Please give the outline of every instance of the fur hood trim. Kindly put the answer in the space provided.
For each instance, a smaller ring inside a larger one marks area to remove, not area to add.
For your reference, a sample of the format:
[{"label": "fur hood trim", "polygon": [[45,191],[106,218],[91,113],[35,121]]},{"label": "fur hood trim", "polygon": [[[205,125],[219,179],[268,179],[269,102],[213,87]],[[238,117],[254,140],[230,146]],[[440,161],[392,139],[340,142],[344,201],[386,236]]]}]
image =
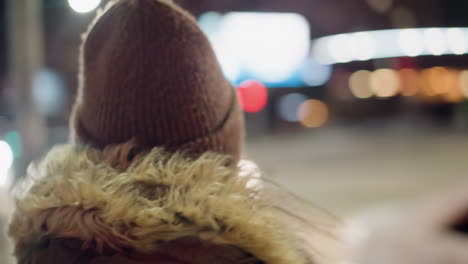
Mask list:
[{"label": "fur hood trim", "polygon": [[119,170],[106,163],[102,152],[98,150],[71,145],[65,145],[52,150],[43,161],[29,171],[27,180],[29,187],[17,192],[16,209],[10,227],[10,235],[16,243],[16,255],[21,256],[29,249],[47,237],[63,237],[78,238],[98,247],[110,247],[116,249],[133,248],[146,253],[157,251],[157,242],[166,242],[189,236],[194,236],[213,243],[234,245],[248,252],[268,264],[307,263],[306,258],[298,248],[299,244],[274,217],[273,208],[259,189],[249,188],[247,184],[251,177],[239,177],[239,168],[230,168],[223,166],[230,158],[219,154],[207,153],[196,159],[191,159],[180,153],[170,154],[157,147],[143,156],[127,169]]}]

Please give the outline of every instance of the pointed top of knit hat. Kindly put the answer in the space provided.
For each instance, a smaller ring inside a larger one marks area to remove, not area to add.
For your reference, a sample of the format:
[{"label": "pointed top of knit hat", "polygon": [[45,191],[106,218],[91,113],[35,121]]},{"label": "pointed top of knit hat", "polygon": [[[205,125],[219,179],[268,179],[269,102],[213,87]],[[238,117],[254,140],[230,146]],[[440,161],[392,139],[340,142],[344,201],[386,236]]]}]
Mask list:
[{"label": "pointed top of knit hat", "polygon": [[81,51],[79,91],[71,121],[73,141],[99,148],[127,142],[133,140],[141,148],[165,147],[169,151],[181,150],[196,153],[210,151],[229,154],[237,160],[241,151],[244,130],[243,117],[239,108],[235,91],[223,75],[212,48],[193,17],[179,7],[167,0],[118,0],[111,3],[95,20],[85,36]]}]

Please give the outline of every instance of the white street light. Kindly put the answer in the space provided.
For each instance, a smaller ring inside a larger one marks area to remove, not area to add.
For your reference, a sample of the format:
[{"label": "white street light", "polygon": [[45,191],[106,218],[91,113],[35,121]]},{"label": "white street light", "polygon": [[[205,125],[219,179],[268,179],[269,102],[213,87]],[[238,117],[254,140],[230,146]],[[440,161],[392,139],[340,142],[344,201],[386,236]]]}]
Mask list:
[{"label": "white street light", "polygon": [[71,8],[75,11],[79,13],[86,13],[90,12],[94,10],[100,5],[101,1],[102,0],[68,0],[68,2]]},{"label": "white street light", "polygon": [[4,141],[0,141],[0,187],[6,183],[8,179],[9,171],[13,165],[13,161],[14,157],[13,152],[9,144]]}]

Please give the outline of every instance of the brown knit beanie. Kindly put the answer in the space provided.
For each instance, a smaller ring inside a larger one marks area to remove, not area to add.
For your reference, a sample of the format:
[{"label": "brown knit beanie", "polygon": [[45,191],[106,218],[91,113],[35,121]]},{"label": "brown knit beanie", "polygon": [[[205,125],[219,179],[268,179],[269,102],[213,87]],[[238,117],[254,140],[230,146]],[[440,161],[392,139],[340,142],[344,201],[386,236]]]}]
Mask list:
[{"label": "brown knit beanie", "polygon": [[98,16],[85,36],[81,52],[79,91],[72,116],[72,139],[76,142],[99,148],[127,142],[133,140],[141,149],[150,149],[154,147],[164,147],[170,151],[182,150],[197,154],[209,151],[230,154],[237,162],[241,152],[244,136],[244,122],[235,91],[223,75],[212,48],[192,16],[168,0],[118,0],[112,2]]}]

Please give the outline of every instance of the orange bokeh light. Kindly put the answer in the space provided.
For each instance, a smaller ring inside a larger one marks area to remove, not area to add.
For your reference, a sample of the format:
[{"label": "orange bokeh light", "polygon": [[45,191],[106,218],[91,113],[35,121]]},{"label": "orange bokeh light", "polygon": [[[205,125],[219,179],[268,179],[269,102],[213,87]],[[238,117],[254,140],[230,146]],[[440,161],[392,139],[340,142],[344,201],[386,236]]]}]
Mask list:
[{"label": "orange bokeh light", "polygon": [[298,118],[301,124],[307,127],[312,128],[317,128],[322,126],[328,121],[329,117],[329,111],[328,106],[324,103],[318,100],[311,99],[306,101],[299,106],[298,111]]}]

